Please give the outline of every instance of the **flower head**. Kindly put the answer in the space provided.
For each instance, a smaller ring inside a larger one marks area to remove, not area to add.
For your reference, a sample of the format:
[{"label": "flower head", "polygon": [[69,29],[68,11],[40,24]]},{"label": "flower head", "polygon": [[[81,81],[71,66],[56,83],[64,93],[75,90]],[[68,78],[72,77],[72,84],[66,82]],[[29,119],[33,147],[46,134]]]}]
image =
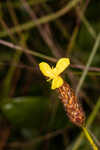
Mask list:
[{"label": "flower head", "polygon": [[50,79],[46,81],[48,81],[52,80],[52,82],[51,89],[55,89],[61,87],[62,86],[64,81],[63,80],[59,75],[69,66],[70,62],[69,58],[63,58],[59,59],[57,63],[55,68],[52,67],[52,69],[49,64],[45,62],[42,62],[39,64],[40,70],[44,76],[48,77]]}]

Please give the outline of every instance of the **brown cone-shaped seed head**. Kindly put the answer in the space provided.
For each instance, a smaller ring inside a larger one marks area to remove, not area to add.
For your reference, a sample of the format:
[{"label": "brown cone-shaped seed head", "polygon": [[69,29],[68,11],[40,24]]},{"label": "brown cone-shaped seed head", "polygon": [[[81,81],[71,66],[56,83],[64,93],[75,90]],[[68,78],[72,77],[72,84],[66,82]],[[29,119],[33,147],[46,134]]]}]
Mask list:
[{"label": "brown cone-shaped seed head", "polygon": [[66,111],[69,118],[73,123],[81,127],[82,126],[84,125],[85,119],[85,114],[80,103],[79,102],[73,91],[69,85],[69,83],[68,85],[65,81],[64,83],[61,87],[57,89],[59,93],[60,98],[64,106],[65,110]]}]

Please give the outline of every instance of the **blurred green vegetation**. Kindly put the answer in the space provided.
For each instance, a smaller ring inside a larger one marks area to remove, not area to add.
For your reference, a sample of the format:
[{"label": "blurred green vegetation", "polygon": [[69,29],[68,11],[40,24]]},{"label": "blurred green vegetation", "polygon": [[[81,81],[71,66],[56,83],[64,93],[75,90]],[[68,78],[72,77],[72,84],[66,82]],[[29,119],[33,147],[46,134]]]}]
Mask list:
[{"label": "blurred green vegetation", "polygon": [[94,140],[100,149],[100,126],[99,128],[100,120],[100,80],[100,28],[100,1],[92,0],[86,0],[82,1],[76,0],[24,0],[1,0],[0,3],[0,82],[0,91],[1,89],[0,98],[0,130],[1,134],[0,141],[0,150],[6,149],[9,150],[31,150],[35,149],[40,150],[44,149],[61,150],[90,150],[91,147],[80,128],[71,123],[65,113],[57,92],[50,89],[50,83],[45,80],[40,71],[38,65],[41,61],[45,61],[54,66],[57,60],[62,57],[69,57],[71,61],[70,67],[63,73],[63,77],[78,94],[79,100],[80,100],[85,111],[87,124],[90,130]]}]

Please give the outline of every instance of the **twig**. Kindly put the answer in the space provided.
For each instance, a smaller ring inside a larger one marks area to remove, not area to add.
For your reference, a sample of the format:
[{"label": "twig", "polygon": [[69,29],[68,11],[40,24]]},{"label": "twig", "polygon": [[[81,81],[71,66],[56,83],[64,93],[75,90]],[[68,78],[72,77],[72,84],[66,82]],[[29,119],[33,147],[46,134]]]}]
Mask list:
[{"label": "twig", "polygon": [[[0,44],[1,44],[8,47],[13,48],[17,50],[22,51],[25,53],[31,54],[31,55],[45,59],[54,63],[56,63],[57,59],[52,57],[47,56],[37,52],[29,50],[30,49],[26,49],[22,47],[21,47],[18,45],[13,44],[13,43],[2,40],[0,40]],[[81,65],[71,64],[71,66],[70,64],[71,68],[82,69],[82,70],[85,69],[85,66]],[[100,72],[100,68],[94,67],[89,67],[88,69],[89,71],[93,71]],[[18,65],[16,64],[15,64],[16,66]]]},{"label": "twig", "polygon": [[15,45],[12,43],[2,40],[0,40],[0,44],[7,46],[11,48],[17,49],[19,51],[23,51],[24,53],[31,54],[31,55],[45,59],[46,59],[52,62],[56,62],[56,59],[48,56],[46,56],[40,53],[33,51],[32,51],[28,49],[23,48],[17,45]]},{"label": "twig", "polygon": [[[84,70],[86,66],[83,65],[71,64],[71,67],[74,68],[80,69]],[[100,72],[100,68],[96,67],[89,67],[90,68],[87,70],[92,71]]]}]

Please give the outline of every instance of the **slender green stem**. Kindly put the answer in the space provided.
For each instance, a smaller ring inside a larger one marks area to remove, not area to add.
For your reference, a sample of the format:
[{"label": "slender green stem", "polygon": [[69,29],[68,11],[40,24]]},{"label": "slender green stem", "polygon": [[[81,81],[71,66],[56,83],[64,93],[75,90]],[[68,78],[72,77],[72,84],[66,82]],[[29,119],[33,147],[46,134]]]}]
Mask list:
[{"label": "slender green stem", "polygon": [[93,140],[86,127],[82,127],[84,133],[86,137],[90,143],[93,149],[94,150],[98,150],[98,149]]},{"label": "slender green stem", "polygon": [[76,90],[76,95],[78,95],[79,91],[81,88],[87,74],[89,68],[96,53],[98,49],[100,42],[100,34],[99,34],[96,39],[96,41],[94,45],[91,53],[87,62],[86,66],[80,79]]}]

